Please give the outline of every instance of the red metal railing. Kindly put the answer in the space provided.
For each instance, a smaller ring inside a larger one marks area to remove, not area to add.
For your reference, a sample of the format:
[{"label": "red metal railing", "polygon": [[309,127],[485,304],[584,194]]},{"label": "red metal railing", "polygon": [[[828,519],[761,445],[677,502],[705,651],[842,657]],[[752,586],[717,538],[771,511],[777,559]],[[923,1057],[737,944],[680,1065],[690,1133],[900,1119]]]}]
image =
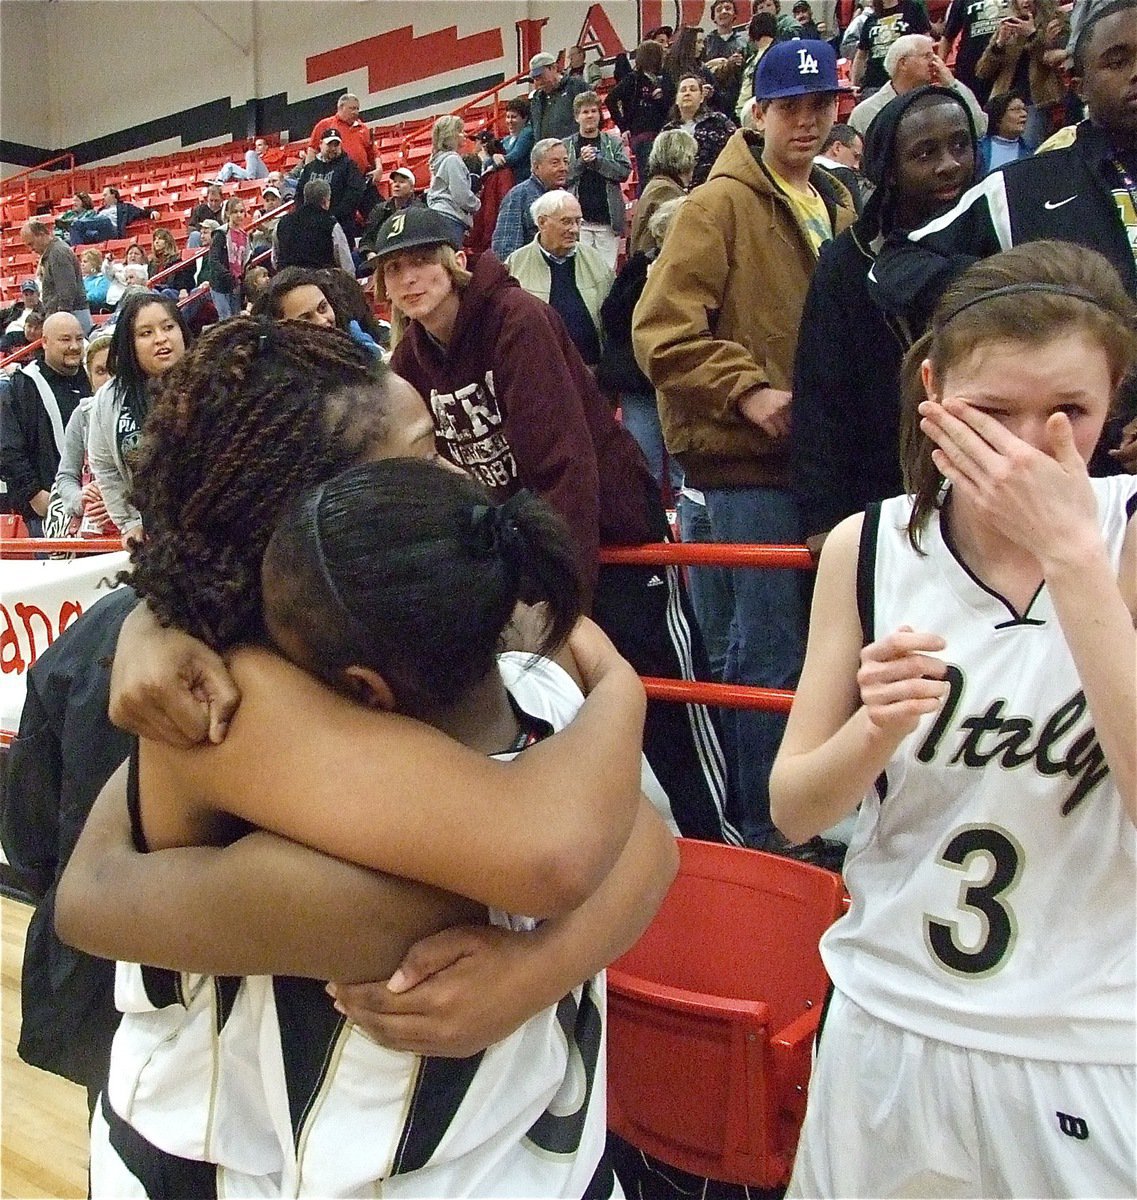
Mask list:
[{"label": "red metal railing", "polygon": [[70,152],[65,152],[34,166],[23,169],[5,178],[0,187],[0,197],[5,199],[16,198],[12,186],[17,180],[23,184],[23,194],[26,195],[31,185],[31,178],[35,172],[43,171],[55,164],[66,161],[69,165],[68,172],[72,175],[75,169],[74,154]]},{"label": "red metal railing", "polygon": [[[452,115],[465,116],[472,110],[492,99],[492,118],[484,123],[485,127],[492,124],[496,129],[499,121],[502,107],[501,92],[505,89],[516,85],[527,78],[527,72],[523,71],[506,79],[467,101],[453,111]],[[412,130],[400,145],[398,153],[400,163],[406,163],[412,150],[430,145],[433,120],[426,120],[418,127]]]},{"label": "red metal railing", "polygon": [[[601,549],[600,560],[607,563],[656,565],[690,565],[793,569],[813,569],[813,558],[806,547],[778,545],[743,545],[688,543],[657,543],[644,546]],[[764,688],[652,677],[644,677],[643,682],[648,698],[681,703],[701,703],[735,708],[789,712],[794,693],[790,690]],[[87,554],[121,550],[122,546],[118,537],[82,539],[0,539],[0,558],[14,555],[24,558],[34,554],[68,553]]]}]

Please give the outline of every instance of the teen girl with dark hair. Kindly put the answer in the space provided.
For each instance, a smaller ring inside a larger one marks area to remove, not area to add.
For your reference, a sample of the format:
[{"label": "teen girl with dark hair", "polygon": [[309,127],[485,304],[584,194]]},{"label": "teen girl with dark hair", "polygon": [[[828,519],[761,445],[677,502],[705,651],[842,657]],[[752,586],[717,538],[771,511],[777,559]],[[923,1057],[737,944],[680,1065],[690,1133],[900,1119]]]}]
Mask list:
[{"label": "teen girl with dark hair", "polygon": [[[585,630],[572,641],[596,687],[572,726],[507,767],[469,753],[438,733],[341,698],[266,650],[240,649],[229,659],[243,699],[228,737],[214,750],[181,751],[144,740],[140,745],[141,829],[152,847],[203,841],[233,844],[139,855],[130,851],[120,815],[127,771],[121,769],[91,815],[57,901],[59,930],[92,952],[189,971],[286,972],[349,980],[388,978],[415,937],[476,916],[478,904],[558,918],[506,945],[501,931],[452,930],[464,980],[446,1037],[483,1050],[589,977],[639,935],[669,879],[670,843],[639,794],[638,683]],[[149,535],[135,550],[134,583],[159,619],[226,650],[262,634],[260,564],[273,525],[300,487],[326,479],[342,465],[377,455],[434,455],[433,430],[417,396],[336,331],[237,318],[212,330],[166,389],[150,420],[139,491]],[[300,1004],[319,1028],[343,1027],[321,988],[297,983],[181,979],[183,989],[145,969],[123,979],[119,997],[140,1016],[127,1025],[95,1133],[100,1192],[129,1185],[129,1174],[144,1179],[151,1168],[172,1171],[173,1188],[278,1186],[297,1147],[268,1117],[261,1082],[248,1091],[250,1028]],[[399,1045],[438,1046],[431,1006],[447,970],[402,997],[389,990]],[[248,821],[433,885],[424,889],[324,858],[266,834],[239,838]],[[262,1059],[265,1071],[305,1066],[285,1020],[283,1054]],[[344,1145],[375,1151],[375,1143],[337,1129],[334,1154],[349,1171]],[[215,1052],[195,1053],[195,1028],[222,1028]],[[176,830],[161,802],[186,797],[185,824]],[[133,1035],[140,1026],[158,1033],[149,1053]],[[433,890],[469,891],[475,905]],[[263,823],[245,805],[266,805]]]},{"label": "teen girl with dark hair", "polygon": [[1082,247],[1041,240],[975,263],[943,294],[928,334],[909,351],[901,451],[908,493],[838,524],[821,553],[805,668],[771,781],[772,816],[788,837],[798,841],[860,808],[844,869],[852,910],[823,937],[821,952],[835,988],[820,1043],[790,1195],[950,1195],[1126,1196],[1134,1187],[1135,937],[1137,634],[1137,479],[1089,479],[1086,468],[1121,382],[1137,359],[1133,304],[1106,259]]},{"label": "teen girl with dark hair", "polygon": [[368,306],[363,291],[353,278],[335,269],[323,270],[299,267],[286,267],[275,275],[252,309],[256,315],[277,320],[297,320],[325,327],[337,327],[351,336],[355,341],[375,355],[390,334],[381,327]]},{"label": "teen girl with dark hair", "polygon": [[106,366],[112,377],[95,395],[88,436],[88,459],[111,520],[121,530],[125,546],[142,535],[142,519],[138,507],[128,498],[143,427],[150,408],[153,389],[160,379],[182,359],[191,341],[190,331],[176,302],[145,291],[124,298],[116,319]]}]

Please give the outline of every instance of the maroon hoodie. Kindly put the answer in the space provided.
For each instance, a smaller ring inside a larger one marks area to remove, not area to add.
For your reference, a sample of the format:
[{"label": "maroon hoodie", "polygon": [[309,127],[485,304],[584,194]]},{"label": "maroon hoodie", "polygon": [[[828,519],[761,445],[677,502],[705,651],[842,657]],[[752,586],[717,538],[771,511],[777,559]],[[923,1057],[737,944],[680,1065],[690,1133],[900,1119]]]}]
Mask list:
[{"label": "maroon hoodie", "polygon": [[480,256],[462,298],[450,343],[444,349],[413,321],[394,353],[390,366],[425,397],[433,416],[439,453],[477,478],[500,503],[523,487],[542,497],[565,517],[578,545],[589,591],[596,587],[598,546],[639,544],[662,539],[667,529],[657,488],[636,441],[616,421],[613,411],[570,339],[559,315],[545,303],[524,291],[491,252]]}]

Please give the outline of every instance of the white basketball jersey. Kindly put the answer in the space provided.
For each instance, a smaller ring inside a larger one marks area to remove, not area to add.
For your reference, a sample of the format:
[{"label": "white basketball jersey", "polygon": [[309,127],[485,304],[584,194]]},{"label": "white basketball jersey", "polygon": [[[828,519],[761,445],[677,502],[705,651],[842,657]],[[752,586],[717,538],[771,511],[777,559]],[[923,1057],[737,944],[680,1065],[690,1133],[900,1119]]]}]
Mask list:
[{"label": "white basketball jersey", "polygon": [[[113,1045],[109,1098],[115,1111],[153,1145],[179,1157],[219,1164],[218,1185],[231,1194],[314,1196],[579,1196],[584,1194],[601,1158],[605,1140],[605,982],[601,973],[485,1051],[466,1059],[431,1059],[381,1048],[335,1011],[322,982],[292,977],[217,979],[119,963],[115,999],[124,1015]],[[579,689],[557,664],[522,653],[499,658],[500,672],[517,707],[547,734],[568,725],[583,701]],[[530,919],[493,913],[494,923],[520,929],[533,927]]]},{"label": "white basketball jersey", "polygon": [[[1097,739],[1075,667],[1044,584],[1021,617],[971,573],[951,549],[934,514],[923,537],[924,557],[912,550],[905,531],[911,502],[900,496],[866,513],[858,575],[858,598],[866,643],[905,625],[945,637],[950,690],[942,706],[905,739],[861,807],[845,865],[852,910],[822,938],[822,956],[835,986],[874,1016],[924,1036],[983,1050],[1037,1059],[1131,1065],[1135,1056],[1137,889],[1134,827],[1125,813]],[[1137,479],[1119,477],[1093,481],[1103,537],[1116,572],[1128,518],[1137,506]]]}]

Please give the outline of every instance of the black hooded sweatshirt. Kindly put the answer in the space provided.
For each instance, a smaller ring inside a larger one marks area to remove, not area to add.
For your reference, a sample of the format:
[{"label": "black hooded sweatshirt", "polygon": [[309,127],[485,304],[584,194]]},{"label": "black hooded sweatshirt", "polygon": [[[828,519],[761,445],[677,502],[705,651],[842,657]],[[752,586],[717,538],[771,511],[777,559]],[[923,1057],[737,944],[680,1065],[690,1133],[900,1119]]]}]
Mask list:
[{"label": "black hooded sweatshirt", "polygon": [[905,112],[928,95],[942,95],[966,112],[974,149],[977,140],[970,113],[954,90],[928,85],[900,95],[881,110],[868,130],[862,171],[877,186],[858,222],[823,247],[805,302],[794,369],[791,444],[792,487],[798,499],[807,538],[827,532],[848,515],[861,511],[871,502],[899,494],[903,489],[899,457],[900,371],[903,358],[915,338],[902,320],[886,316],[870,299],[867,276],[882,238],[896,229],[891,178],[898,129]]}]

